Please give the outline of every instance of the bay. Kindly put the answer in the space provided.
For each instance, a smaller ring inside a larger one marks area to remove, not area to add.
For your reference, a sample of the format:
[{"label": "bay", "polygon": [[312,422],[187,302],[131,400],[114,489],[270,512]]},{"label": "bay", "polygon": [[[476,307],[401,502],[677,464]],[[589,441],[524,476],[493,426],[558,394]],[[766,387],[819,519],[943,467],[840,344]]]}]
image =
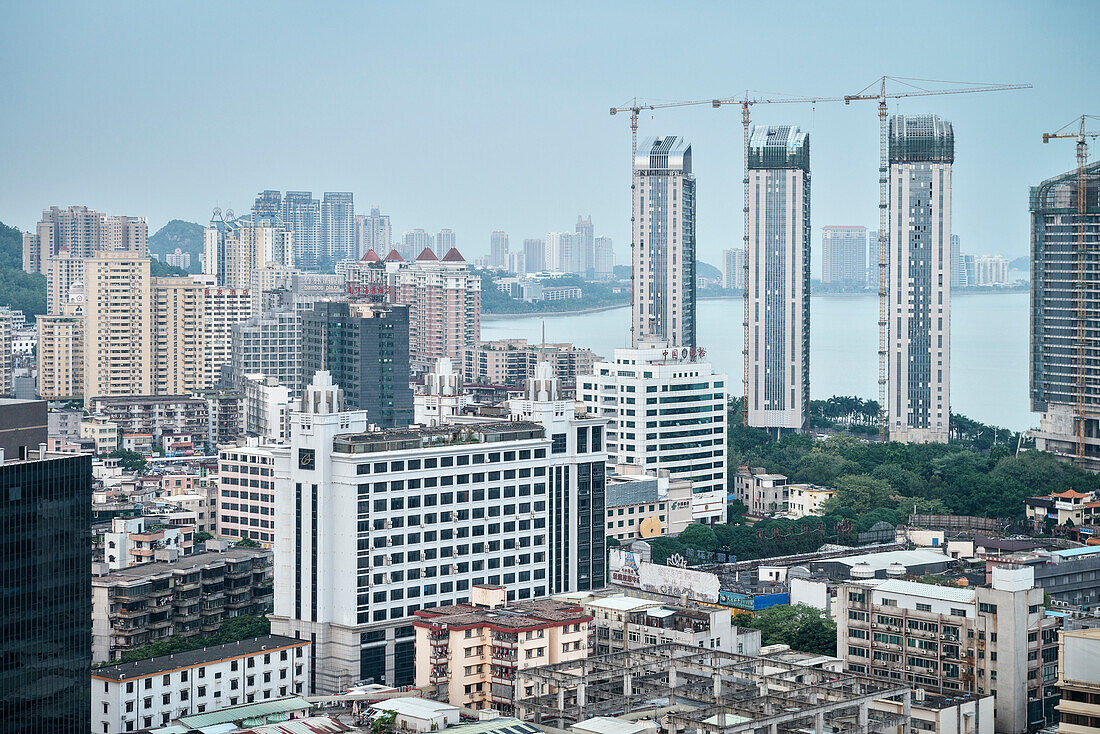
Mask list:
[{"label": "bay", "polygon": [[[1029,294],[1025,292],[1006,293],[954,293],[952,300],[952,337],[951,398],[953,411],[983,422],[1021,431],[1038,424],[1038,416],[1028,409]],[[811,297],[811,345],[810,358],[811,398],[824,399],[834,395],[851,395],[878,400],[877,331],[878,307],[876,295],[819,295]],[[544,323],[547,342],[568,342],[591,349],[603,358],[612,358],[614,348],[630,346],[629,306],[588,313],[540,315],[509,318],[482,316],[481,339],[525,338],[534,344],[540,340]],[[743,300],[735,298],[699,300],[698,343],[707,350],[707,360],[728,376],[731,394],[742,395],[743,363]]]}]

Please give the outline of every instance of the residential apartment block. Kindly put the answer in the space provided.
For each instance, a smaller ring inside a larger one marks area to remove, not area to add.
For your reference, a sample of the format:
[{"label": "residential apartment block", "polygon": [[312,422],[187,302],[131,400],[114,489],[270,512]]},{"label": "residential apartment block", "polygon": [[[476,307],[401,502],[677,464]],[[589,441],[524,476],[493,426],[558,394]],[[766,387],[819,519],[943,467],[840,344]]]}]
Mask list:
[{"label": "residential apartment block", "polygon": [[118,659],[122,653],[171,636],[188,636],[214,633],[226,618],[243,615],[262,616],[272,608],[271,550],[232,547],[220,552],[205,552],[184,557],[174,562],[153,562],[115,571],[92,579],[92,658],[96,663]]},{"label": "residential apartment block", "polygon": [[890,579],[877,583],[849,582],[838,587],[838,648],[848,671],[878,679],[893,680],[948,696],[959,693],[995,696],[996,731],[1019,734],[1052,719],[1057,698],[1058,653],[1057,640],[1058,619],[1044,615],[1043,590],[1034,585],[1034,573],[1028,568],[994,567],[991,586],[960,588]]},{"label": "residential apartment block", "polygon": [[233,539],[250,538],[266,548],[272,548],[275,539],[274,520],[275,515],[274,460],[270,446],[256,438],[242,439],[235,445],[218,446],[218,511],[217,535]]},{"label": "residential apartment block", "polygon": [[586,658],[588,654],[590,615],[573,603],[545,600],[508,603],[506,589],[500,586],[474,585],[469,603],[426,608],[416,612],[416,685],[428,691],[430,698],[473,709],[493,709],[509,715],[513,712],[516,698],[516,671],[520,669]]},{"label": "residential apartment block", "polygon": [[73,206],[63,209],[55,206],[44,211],[34,233],[23,233],[23,268],[26,272],[48,275],[50,263],[65,248],[74,259],[83,260],[103,251],[126,251],[137,257],[147,257],[147,223],[145,217],[110,216],[91,210],[84,206]]},{"label": "residential apartment block", "polygon": [[1057,705],[1059,719],[1058,734],[1090,734],[1100,728],[1100,673],[1097,669],[1097,661],[1100,657],[1100,629],[1063,630],[1059,637],[1058,676],[1057,684],[1062,697]]},{"label": "residential apartment block", "polygon": [[554,375],[568,391],[575,387],[578,376],[591,374],[595,363],[600,359],[592,350],[580,348],[568,343],[531,344],[525,339],[504,339],[480,343],[475,347],[466,349],[464,378],[469,383],[517,387],[524,386],[527,380],[533,376],[538,362],[545,361],[551,364]]},{"label": "residential apartment block", "polygon": [[250,374],[261,374],[274,379],[287,388],[292,398],[300,397],[302,381],[302,362],[301,317],[292,307],[253,314],[251,318],[233,324],[231,328],[231,347],[228,364],[229,384],[239,389],[243,383],[244,376]]},{"label": "residential apartment block", "polygon": [[91,676],[93,734],[119,734],[165,726],[181,717],[215,711],[240,704],[257,703],[299,694],[308,694],[309,656],[310,641],[270,635],[137,661],[95,668]]},{"label": "residential apartment block", "polygon": [[862,226],[824,226],[822,230],[822,284],[862,286],[867,283],[867,228]]}]

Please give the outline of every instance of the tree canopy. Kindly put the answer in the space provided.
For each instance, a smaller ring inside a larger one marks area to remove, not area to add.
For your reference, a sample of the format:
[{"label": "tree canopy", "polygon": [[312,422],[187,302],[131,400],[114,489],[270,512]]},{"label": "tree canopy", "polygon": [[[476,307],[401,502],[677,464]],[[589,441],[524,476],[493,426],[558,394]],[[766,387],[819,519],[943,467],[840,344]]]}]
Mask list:
[{"label": "tree canopy", "polygon": [[810,653],[833,656],[837,655],[837,625],[829,617],[825,611],[803,604],[773,606],[759,612],[754,616],[745,612],[735,615],[734,620],[738,626],[752,628],[761,630],[761,644],[765,646],[779,644],[789,645],[793,650]]},{"label": "tree canopy", "polygon": [[123,652],[119,659],[100,665],[110,665],[147,659],[196,649],[209,646],[228,643],[270,634],[270,621],[265,617],[239,616],[226,619],[219,627],[217,631],[208,636],[199,635],[187,636],[172,636],[139,648]]}]

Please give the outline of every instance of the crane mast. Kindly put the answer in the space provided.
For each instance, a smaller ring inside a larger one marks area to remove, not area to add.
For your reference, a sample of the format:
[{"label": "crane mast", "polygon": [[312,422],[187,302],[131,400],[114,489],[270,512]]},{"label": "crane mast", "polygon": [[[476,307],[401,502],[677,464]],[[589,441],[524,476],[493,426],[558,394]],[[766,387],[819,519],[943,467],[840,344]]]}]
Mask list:
[{"label": "crane mast", "polygon": [[1087,179],[1088,139],[1100,137],[1100,132],[1090,132],[1085,129],[1087,120],[1100,118],[1083,114],[1079,119],[1078,132],[1062,132],[1075,123],[1069,123],[1053,133],[1043,133],[1043,144],[1048,143],[1051,139],[1066,138],[1076,139],[1076,192],[1077,196],[1075,232],[1076,278],[1074,292],[1076,309],[1075,330],[1075,414],[1074,419],[1075,457],[1078,462],[1086,462],[1086,426],[1089,415],[1087,385],[1089,341],[1088,334],[1087,251],[1086,228],[1087,206]]}]

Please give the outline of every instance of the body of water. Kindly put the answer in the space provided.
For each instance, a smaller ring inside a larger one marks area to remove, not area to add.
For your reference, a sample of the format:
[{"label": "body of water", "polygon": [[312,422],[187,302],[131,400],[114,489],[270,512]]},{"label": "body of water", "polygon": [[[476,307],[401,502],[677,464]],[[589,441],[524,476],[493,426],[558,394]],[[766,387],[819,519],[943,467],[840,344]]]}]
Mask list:
[{"label": "body of water", "polygon": [[[1038,416],[1028,409],[1029,294],[1025,292],[954,294],[952,299],[951,410],[983,422],[1018,430],[1038,425]],[[811,297],[811,341],[810,362],[811,398],[824,399],[834,395],[853,395],[878,400],[877,330],[878,304],[876,295],[820,295]],[[536,344],[540,339],[544,323],[547,342],[571,342],[610,359],[615,348],[630,346],[630,308],[625,306],[600,312],[507,318],[482,317],[481,339],[525,338]],[[716,369],[729,375],[730,394],[741,395],[743,375],[743,301],[738,298],[699,300],[697,339]]]}]

